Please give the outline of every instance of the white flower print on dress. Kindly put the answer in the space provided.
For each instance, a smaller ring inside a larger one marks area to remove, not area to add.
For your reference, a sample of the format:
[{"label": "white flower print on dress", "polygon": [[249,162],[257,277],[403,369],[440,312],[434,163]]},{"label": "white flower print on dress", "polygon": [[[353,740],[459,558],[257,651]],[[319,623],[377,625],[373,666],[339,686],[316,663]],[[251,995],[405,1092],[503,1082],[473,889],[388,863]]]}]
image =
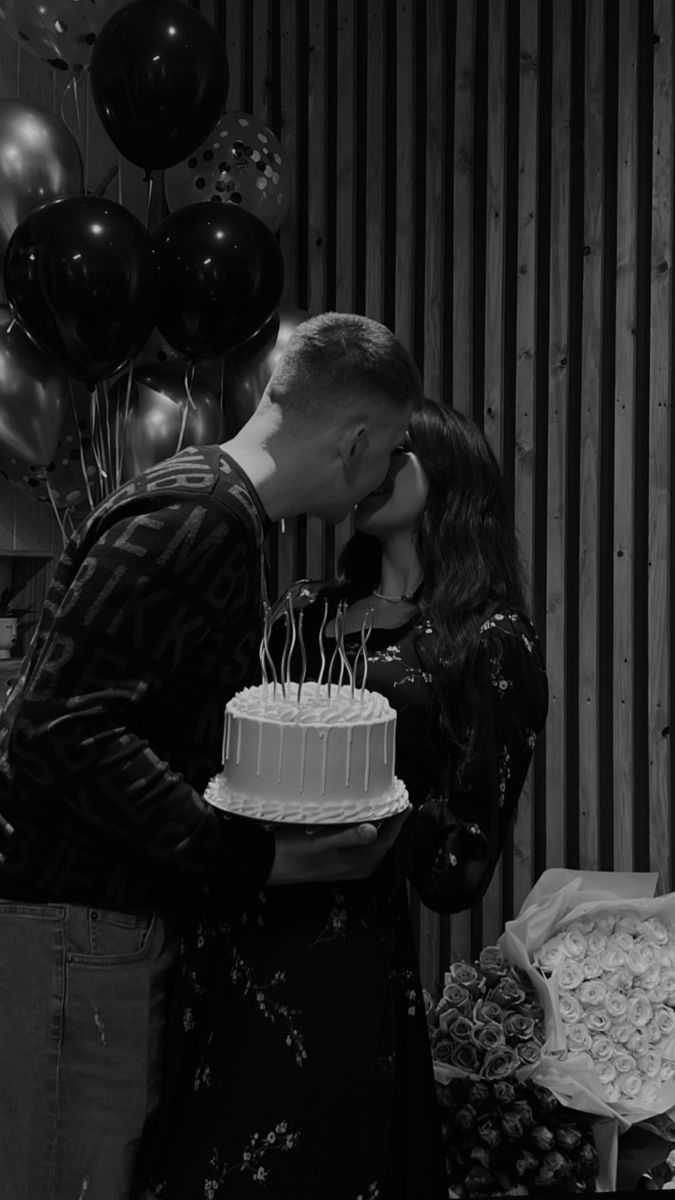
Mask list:
[{"label": "white flower print on dress", "polygon": [[237,1171],[250,1173],[253,1180],[262,1186],[267,1184],[272,1173],[271,1168],[262,1162],[270,1153],[290,1152],[296,1147],[301,1136],[300,1132],[289,1133],[287,1120],[277,1123],[274,1129],[263,1135],[258,1132],[253,1133],[238,1162],[232,1163],[221,1163],[218,1149],[214,1148],[209,1165],[214,1169],[214,1177],[204,1181],[204,1200],[214,1200],[215,1194],[227,1176]]}]

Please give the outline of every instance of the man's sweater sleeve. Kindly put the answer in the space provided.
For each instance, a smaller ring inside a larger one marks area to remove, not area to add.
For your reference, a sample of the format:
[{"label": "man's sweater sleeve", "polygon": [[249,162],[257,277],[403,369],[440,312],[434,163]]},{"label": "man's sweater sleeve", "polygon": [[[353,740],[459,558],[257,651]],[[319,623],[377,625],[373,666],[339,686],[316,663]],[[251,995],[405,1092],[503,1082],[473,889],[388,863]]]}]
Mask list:
[{"label": "man's sweater sleeve", "polygon": [[[11,734],[10,757],[19,784],[58,798],[70,822],[124,858],[138,860],[139,868],[175,876],[176,888],[224,909],[238,906],[263,885],[274,859],[274,838],[257,823],[230,818],[214,809],[156,753],[145,737],[143,715],[181,673],[184,664],[252,598],[233,582],[239,562],[242,579],[258,577],[255,553],[236,516],[177,504],[160,511],[119,519],[94,542],[61,597],[57,585],[50,594],[50,628],[27,680]],[[185,538],[185,520],[193,520],[192,536]]]}]

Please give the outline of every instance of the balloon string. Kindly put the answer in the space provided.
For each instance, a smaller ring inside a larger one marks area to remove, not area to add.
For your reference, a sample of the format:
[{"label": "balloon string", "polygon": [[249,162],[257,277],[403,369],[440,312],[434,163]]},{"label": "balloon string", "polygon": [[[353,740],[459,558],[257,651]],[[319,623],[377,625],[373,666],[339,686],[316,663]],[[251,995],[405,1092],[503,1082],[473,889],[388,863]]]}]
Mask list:
[{"label": "balloon string", "polygon": [[188,415],[190,408],[195,409],[196,407],[191,391],[194,373],[194,363],[188,363],[185,370],[184,379],[185,401],[181,409],[181,418],[178,438],[175,453],[179,453],[182,449],[186,430]]},{"label": "balloon string", "polygon": [[150,230],[150,214],[153,189],[153,178],[151,173],[148,173],[146,177],[147,183],[147,197],[146,220],[146,228]]},{"label": "balloon string", "polygon": [[113,449],[113,442],[110,419],[110,406],[107,380],[103,380],[97,386],[103,398],[101,409],[103,415],[102,422],[102,441],[104,452],[104,461],[107,468],[106,476],[108,480],[108,492],[116,488]]},{"label": "balloon string", "polygon": [[97,391],[92,391],[90,398],[90,416],[92,436],[92,449],[98,472],[100,492],[102,497],[107,495],[106,474],[103,464],[104,456],[102,449],[99,412]]},{"label": "balloon string", "polygon": [[87,192],[90,154],[90,97],[89,74],[85,69],[84,78],[84,91],[85,95],[84,104],[85,122],[83,163],[84,183],[84,191]]},{"label": "balloon string", "polygon": [[65,526],[58,509],[53,491],[47,475],[45,473],[44,481],[48,497],[62,537],[64,548],[68,540],[68,535]]},{"label": "balloon string", "polygon": [[117,417],[116,460],[116,487],[121,486],[125,443],[131,408],[131,395],[133,380],[133,360],[130,360],[128,368],[124,404],[121,416]]},{"label": "balloon string", "polygon": [[74,418],[78,432],[79,452],[81,469],[89,506],[92,511],[95,506],[89,482],[86,466],[80,426],[75,404],[72,379],[69,379],[70,398]]},{"label": "balloon string", "polygon": [[117,185],[117,201],[121,206],[123,202],[122,197],[123,194],[122,189],[122,156],[118,151],[118,162]]},{"label": "balloon string", "polygon": [[[72,76],[62,94],[59,107],[60,117],[75,139],[80,141],[82,132],[82,128],[77,81],[77,76]],[[76,130],[72,128],[71,123],[66,115],[66,102],[72,90],[76,118],[77,128]],[[83,159],[83,169],[86,169],[86,163]],[[84,185],[86,191],[86,178],[84,178]]]}]

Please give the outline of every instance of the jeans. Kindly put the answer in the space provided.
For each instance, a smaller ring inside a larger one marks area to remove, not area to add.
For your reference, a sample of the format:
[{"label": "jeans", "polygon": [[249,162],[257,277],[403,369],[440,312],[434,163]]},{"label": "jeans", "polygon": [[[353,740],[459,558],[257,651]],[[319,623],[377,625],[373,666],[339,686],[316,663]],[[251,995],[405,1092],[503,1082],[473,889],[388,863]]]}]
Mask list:
[{"label": "jeans", "polygon": [[0,1194],[4,1200],[128,1200],[136,1152],[146,1120],[158,1106],[161,1081],[163,1035],[169,991],[178,950],[178,937],[159,916],[126,914],[58,903],[42,905],[0,900]]}]

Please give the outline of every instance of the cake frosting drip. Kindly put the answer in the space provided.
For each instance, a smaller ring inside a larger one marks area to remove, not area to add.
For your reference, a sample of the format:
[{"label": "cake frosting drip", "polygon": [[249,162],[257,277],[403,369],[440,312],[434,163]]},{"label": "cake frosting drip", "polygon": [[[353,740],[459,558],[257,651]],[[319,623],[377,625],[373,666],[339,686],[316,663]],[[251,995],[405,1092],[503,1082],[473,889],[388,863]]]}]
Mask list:
[{"label": "cake frosting drip", "polygon": [[352,691],[351,686],[332,686],[330,696],[326,685],[307,681],[302,688],[300,702],[298,702],[298,686],[291,683],[285,684],[285,697],[280,685],[265,684],[247,688],[238,693],[228,704],[228,712],[234,717],[246,717],[285,724],[306,725],[347,725],[364,724],[393,717],[394,712],[384,695],[365,690]]}]

